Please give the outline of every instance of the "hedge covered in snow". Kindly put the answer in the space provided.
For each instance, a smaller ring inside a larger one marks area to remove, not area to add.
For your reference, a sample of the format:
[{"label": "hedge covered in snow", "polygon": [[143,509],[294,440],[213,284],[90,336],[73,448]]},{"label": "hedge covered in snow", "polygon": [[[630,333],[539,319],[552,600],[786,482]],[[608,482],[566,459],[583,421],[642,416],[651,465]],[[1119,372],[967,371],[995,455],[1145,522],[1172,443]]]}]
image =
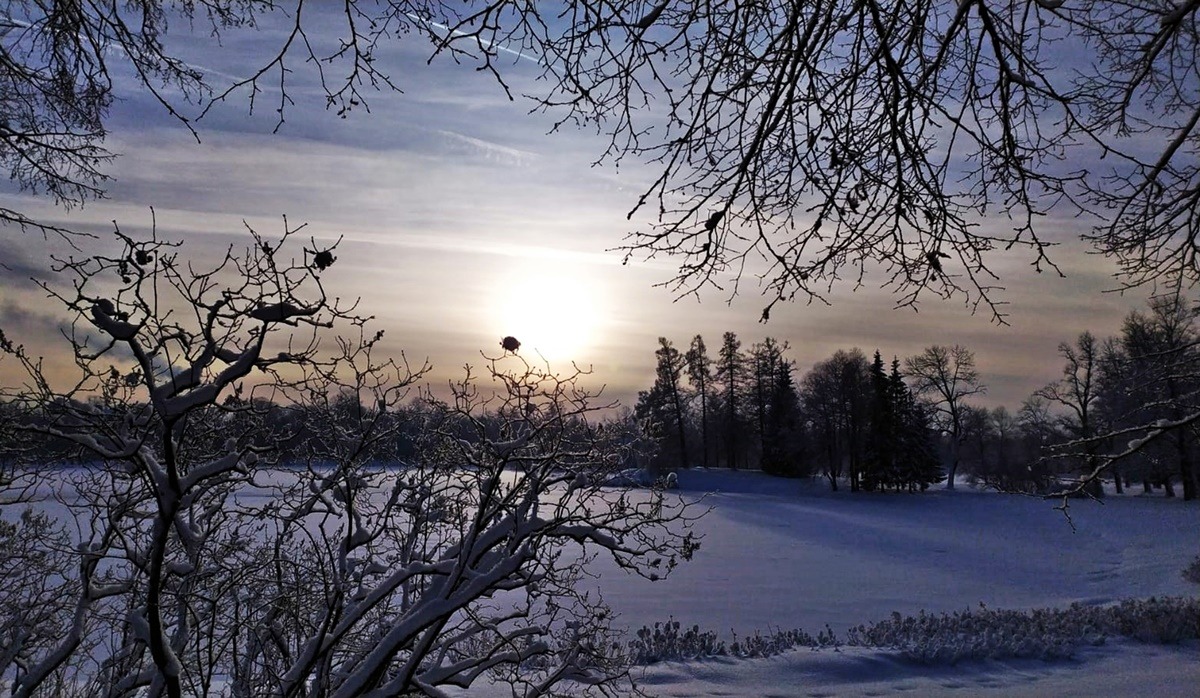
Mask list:
[{"label": "hedge covered in snow", "polygon": [[768,657],[800,647],[813,648],[847,646],[893,650],[914,661],[929,664],[953,664],[962,660],[1018,658],[1058,659],[1071,657],[1082,646],[1103,644],[1108,638],[1121,637],[1147,643],[1166,644],[1200,638],[1200,599],[1177,597],[1152,598],[1132,599],[1105,606],[1075,604],[1065,609],[1039,609],[1028,611],[995,610],[984,607],[952,613],[928,614],[923,611],[914,616],[893,615],[885,620],[851,628],[843,640],[828,628],[814,636],[797,629],[737,638],[727,643],[714,632],[701,630],[697,625],[682,630],[678,621],[671,620],[638,630],[627,646],[634,664],[650,664],[660,661],[683,661],[715,656]]}]

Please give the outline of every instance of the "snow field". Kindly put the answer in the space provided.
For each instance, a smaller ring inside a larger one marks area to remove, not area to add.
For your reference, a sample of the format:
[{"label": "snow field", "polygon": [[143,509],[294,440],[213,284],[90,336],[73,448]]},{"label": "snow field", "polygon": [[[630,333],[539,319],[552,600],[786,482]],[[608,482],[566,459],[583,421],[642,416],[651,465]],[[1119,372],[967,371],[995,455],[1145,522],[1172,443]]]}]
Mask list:
[{"label": "snow field", "polygon": [[[758,473],[696,470],[679,473],[675,495],[703,502],[711,511],[694,526],[704,537],[694,560],[682,564],[666,579],[653,582],[626,574],[602,558],[593,565],[593,587],[619,615],[615,623],[633,635],[642,627],[673,620],[728,642],[754,634],[799,628],[815,636],[827,628],[842,640],[855,625],[888,619],[892,614],[949,613],[975,609],[1027,609],[1110,603],[1119,599],[1195,595],[1197,588],[1181,578],[1181,569],[1200,552],[1200,503],[1133,496],[1107,498],[1103,503],[1072,499],[1069,520],[1053,508],[1059,502],[964,489],[948,492],[938,489],[920,495],[829,492],[824,482],[783,480]],[[897,651],[845,646],[814,651],[803,647],[766,658],[715,657],[685,662],[666,661],[634,669],[640,687],[653,696],[878,696],[882,695],[995,696],[1193,696],[1200,681],[1200,641],[1158,646],[1112,638],[1101,646],[1085,646],[1066,659],[972,659],[948,665],[916,663]],[[65,515],[55,496],[73,499],[49,478],[39,483],[40,507]],[[501,687],[475,686],[463,695],[490,696]],[[262,473],[268,479],[290,479],[286,471]],[[262,497],[268,492],[249,488],[241,496]]]},{"label": "snow field", "polygon": [[1069,523],[1052,500],[959,489],[952,492],[935,489],[921,495],[831,492],[823,482],[784,480],[756,472],[698,471],[679,472],[680,496],[695,497],[705,493],[711,510],[695,527],[704,537],[695,558],[658,583],[630,579],[599,566],[603,596],[632,628],[673,617],[687,628],[694,624],[723,634],[801,628],[815,635],[828,624],[839,635],[851,627],[899,613],[962,611],[984,604],[990,608],[1021,609],[1068,605],[1075,602],[1100,604],[1131,597],[1190,595],[1196,591],[1179,573],[1200,551],[1200,502],[1125,497],[1096,502],[1072,499]]},{"label": "snow field", "polygon": [[[684,627],[716,632],[723,640],[796,627],[815,635],[828,625],[842,639],[851,627],[901,614],[953,612],[979,608],[1026,609],[1105,603],[1132,597],[1194,595],[1196,591],[1179,573],[1200,551],[1200,503],[1137,497],[1109,497],[1103,503],[1072,499],[1069,523],[1052,501],[964,489],[948,492],[938,489],[919,495],[831,493],[823,482],[782,480],[757,473],[695,470],[679,473],[680,493],[687,498],[706,492],[710,513],[696,525],[705,537],[694,559],[663,581],[651,584],[603,570],[598,586],[626,626],[639,627],[674,618]],[[1118,695],[1193,696],[1200,681],[1200,642],[1149,646],[1127,640],[1111,640],[1099,647],[1083,647],[1070,659],[971,660],[944,667],[910,662],[898,652],[858,648],[800,649],[764,659],[715,658],[690,662],[663,662],[646,667],[639,683],[653,696],[841,696],[918,695],[1077,696]]]}]

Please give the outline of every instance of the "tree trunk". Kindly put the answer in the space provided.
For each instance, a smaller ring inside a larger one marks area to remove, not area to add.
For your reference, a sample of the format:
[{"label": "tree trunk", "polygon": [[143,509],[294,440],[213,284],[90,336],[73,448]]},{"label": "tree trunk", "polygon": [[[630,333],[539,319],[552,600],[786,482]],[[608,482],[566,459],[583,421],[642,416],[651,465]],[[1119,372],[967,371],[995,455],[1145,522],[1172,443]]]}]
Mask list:
[{"label": "tree trunk", "polygon": [[1181,482],[1183,489],[1183,500],[1190,501],[1195,499],[1197,495],[1197,490],[1190,450],[1187,446],[1186,441],[1186,434],[1180,434],[1180,440],[1181,446],[1180,450],[1179,471]]},{"label": "tree trunk", "polygon": [[952,435],[950,464],[948,468],[946,490],[955,490],[955,478],[960,458],[961,444],[957,437]]}]

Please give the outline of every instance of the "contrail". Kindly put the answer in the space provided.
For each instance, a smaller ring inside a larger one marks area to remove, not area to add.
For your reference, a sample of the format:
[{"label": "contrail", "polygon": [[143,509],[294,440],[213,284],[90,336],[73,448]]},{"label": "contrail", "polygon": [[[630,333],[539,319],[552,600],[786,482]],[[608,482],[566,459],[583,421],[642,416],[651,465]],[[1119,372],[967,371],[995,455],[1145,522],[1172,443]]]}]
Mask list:
[{"label": "contrail", "polygon": [[540,65],[544,65],[539,57],[526,54],[519,50],[515,50],[494,42],[483,39],[477,35],[451,28],[448,26],[430,19],[423,18],[412,13],[405,13],[411,20],[428,25],[457,36],[473,36],[480,45],[484,48],[513,55],[518,58],[533,61]]},{"label": "contrail", "polygon": [[[9,15],[0,14],[0,38],[4,38],[12,29],[28,29],[34,27],[31,23],[23,20],[17,19]],[[214,75],[232,81],[239,81],[245,78],[207,67],[201,64],[187,61],[179,61],[182,65],[196,70],[206,75]],[[99,48],[102,53],[113,55],[130,55],[129,51],[119,43],[106,42]]]}]

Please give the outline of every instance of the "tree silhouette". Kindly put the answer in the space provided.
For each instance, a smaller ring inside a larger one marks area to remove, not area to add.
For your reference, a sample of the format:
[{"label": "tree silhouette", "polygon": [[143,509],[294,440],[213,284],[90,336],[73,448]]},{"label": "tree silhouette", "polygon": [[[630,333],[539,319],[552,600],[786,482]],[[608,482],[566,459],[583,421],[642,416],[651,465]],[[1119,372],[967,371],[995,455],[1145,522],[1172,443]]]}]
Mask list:
[{"label": "tree silhouette", "polygon": [[935,345],[927,348],[920,354],[905,359],[905,374],[914,380],[913,392],[920,396],[929,398],[935,407],[938,425],[950,438],[951,456],[947,475],[947,489],[954,489],[957,470],[959,464],[962,444],[966,435],[965,422],[965,398],[986,392],[986,387],[981,383],[975,364],[974,353],[959,345],[950,346]]},{"label": "tree silhouette", "polygon": [[[629,0],[513,4],[505,1],[371,3],[348,0],[335,9],[309,0],[93,3],[15,1],[0,15],[0,103],[7,118],[0,126],[0,159],[20,186],[72,204],[102,193],[106,180],[105,118],[116,93],[114,71],[128,72],[189,130],[211,105],[243,96],[254,109],[270,88],[280,126],[300,103],[291,86],[301,68],[317,73],[322,105],[343,115],[366,105],[372,90],[398,88],[380,48],[414,36],[439,53],[491,74],[509,94],[514,54],[541,73],[530,98],[560,126],[575,124],[598,130],[608,141],[601,159],[637,158],[657,165],[658,175],[633,205],[652,214],[625,242],[629,256],[669,254],[680,262],[673,286],[679,292],[698,291],[761,261],[768,314],[776,302],[823,297],[839,281],[859,284],[870,267],[903,304],[961,292],[1002,320],[991,253],[1015,246],[1026,249],[1038,270],[1049,266],[1042,216],[1060,206],[1065,214],[1098,213],[1086,238],[1119,263],[1124,285],[1200,280],[1191,242],[1200,232],[1200,162],[1193,156],[1200,138],[1197,20],[1200,3],[1135,0],[1115,4],[1016,0],[840,0],[712,3]],[[166,39],[174,27],[196,23],[216,35],[267,26],[284,29],[242,78],[223,83],[173,54]],[[978,220],[998,210],[1011,224],[981,227]],[[32,223],[17,210],[0,212],[9,221]]]},{"label": "tree silhouette", "polygon": [[[1099,396],[1099,368],[1101,347],[1090,332],[1082,332],[1073,345],[1066,342],[1059,343],[1058,352],[1065,361],[1061,379],[1038,390],[1033,394],[1068,410],[1068,414],[1058,421],[1070,438],[1082,446],[1083,453],[1082,473],[1086,475],[1096,471],[1098,464],[1097,452],[1100,446],[1093,437],[1102,429],[1098,424],[1096,402]],[[1099,480],[1094,480],[1088,491],[1094,496],[1103,495]],[[1114,474],[1117,479],[1117,492],[1122,491],[1118,475]]]},{"label": "tree silhouette", "polygon": [[636,410],[637,417],[647,424],[653,436],[657,436],[665,452],[675,451],[675,464],[681,469],[689,466],[687,440],[688,414],[682,381],[686,365],[685,358],[666,337],[658,337],[659,348],[655,351],[656,361],[656,380],[650,390],[640,392]]},{"label": "tree silhouette", "polygon": [[[181,243],[117,234],[105,252],[60,257],[42,286],[73,318],[64,338],[75,360],[72,375],[49,376],[40,359],[0,333],[0,356],[24,371],[24,386],[0,386],[4,443],[36,434],[69,445],[70,468],[52,468],[53,453],[0,449],[0,619],[4,624],[0,669],[14,697],[56,694],[192,696],[436,694],[490,680],[508,684],[515,695],[546,695],[565,682],[617,693],[632,691],[627,659],[612,642],[611,613],[579,584],[588,561],[600,553],[628,572],[657,580],[690,556],[698,543],[686,532],[689,505],[654,491],[637,496],[609,484],[628,461],[626,435],[597,423],[596,397],[578,384],[582,370],[560,376],[510,353],[486,362],[487,389],[470,373],[451,385],[447,401],[426,393],[418,408],[405,410],[401,402],[426,369],[380,355],[381,332],[370,332],[355,303],[327,295],[323,269],[295,244],[296,228],[274,240],[252,233],[244,249],[233,245],[209,268],[186,256]],[[48,515],[18,512],[35,484],[61,498]],[[418,441],[405,463],[397,462],[402,435]]]},{"label": "tree silhouette", "polygon": [[710,449],[709,412],[711,389],[711,384],[713,380],[712,369],[712,361],[708,355],[706,347],[701,335],[695,335],[692,340],[690,346],[685,355],[689,383],[699,399],[700,409],[701,461],[704,468],[709,467],[710,459]]}]

